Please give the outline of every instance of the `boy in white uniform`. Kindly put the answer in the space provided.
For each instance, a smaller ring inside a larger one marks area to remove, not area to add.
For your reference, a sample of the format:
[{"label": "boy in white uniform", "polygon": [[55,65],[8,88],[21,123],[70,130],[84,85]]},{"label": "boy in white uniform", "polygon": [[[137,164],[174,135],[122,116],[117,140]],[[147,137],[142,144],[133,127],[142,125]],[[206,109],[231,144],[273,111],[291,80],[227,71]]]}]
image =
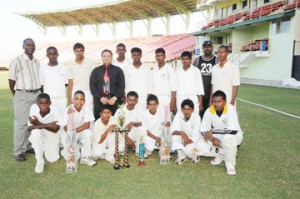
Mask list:
[{"label": "boy in white uniform", "polygon": [[116,47],[116,52],[118,55],[118,57],[114,59],[113,60],[112,64],[121,68],[123,71],[124,72],[126,68],[132,65],[132,63],[131,59],[125,57],[126,52],[127,52],[125,44],[121,43],[119,43]]},{"label": "boy in white uniform", "polygon": [[203,83],[201,73],[199,69],[192,65],[191,64],[191,59],[192,55],[189,51],[184,51],[181,55],[181,61],[183,65],[182,68],[177,69],[176,72],[177,89],[176,98],[177,106],[177,110],[181,110],[181,104],[183,100],[188,99],[192,100],[195,106],[194,111],[197,114],[199,114],[199,109],[201,112],[203,108],[202,101],[202,95],[204,95]]},{"label": "boy in white uniform", "polygon": [[[227,103],[226,96],[223,91],[216,91],[212,96],[212,101],[213,105],[208,109],[206,111],[203,118],[201,126],[201,133],[204,139],[208,145],[217,147],[219,148],[219,152],[215,159],[211,161],[211,165],[217,165],[221,164],[224,159],[228,175],[236,175],[236,170],[235,168],[236,162],[237,146],[241,144],[243,137],[243,133],[240,127],[236,110],[234,106]],[[213,134],[213,129],[220,129],[229,131],[229,134],[221,135],[223,134]]]},{"label": "boy in white uniform", "polygon": [[[139,97],[137,93],[133,91],[129,91],[131,92],[128,92],[126,97],[127,99],[127,103],[126,103],[124,108],[125,114],[125,125],[129,131],[128,136],[128,146],[134,148],[132,149],[136,149],[136,154],[140,153],[139,152],[139,146],[141,135],[145,139],[146,135],[146,131],[145,130],[142,126],[143,116],[143,111],[137,106],[138,100]],[[117,120],[118,119],[121,113],[121,109],[118,109],[115,114],[114,116]]]},{"label": "boy in white uniform", "polygon": [[139,98],[138,106],[139,106],[144,110],[146,110],[146,101],[148,94],[152,94],[152,77],[150,68],[148,66],[141,62],[142,52],[143,51],[139,48],[136,47],[131,49],[131,51],[133,62],[131,66],[130,66],[125,69],[125,92],[127,93],[131,91],[135,91],[138,94]]},{"label": "boy in white uniform", "polygon": [[[112,116],[112,112],[109,106],[103,106],[100,110],[100,117],[99,119],[95,121],[93,131],[92,156],[94,160],[100,159],[98,158],[104,159],[110,163],[114,164],[115,162],[114,153],[115,155],[115,133],[112,131],[117,128],[118,124],[117,120]],[[125,142],[124,144],[124,139],[120,134],[119,137],[119,152],[124,152]]]},{"label": "boy in white uniform", "polygon": [[66,93],[66,89],[65,88],[68,84],[68,80],[67,71],[64,66],[64,65],[58,63],[57,58],[59,54],[56,48],[52,46],[51,46],[47,48],[47,56],[49,60],[48,64],[44,65],[40,68],[40,79],[43,91],[45,93],[49,94],[51,101],[52,106],[53,106],[57,107],[62,117],[67,105]]},{"label": "boy in white uniform", "polygon": [[[219,63],[213,67],[212,72],[211,91],[211,95],[218,90],[219,90],[223,91],[226,95],[228,104],[230,104],[235,105],[236,97],[237,97],[238,87],[240,84],[240,75],[239,68],[231,62],[227,61],[228,51],[228,47],[223,45],[219,47],[218,51],[218,55]],[[210,97],[210,102],[212,99],[212,97]]]},{"label": "boy in white uniform", "polygon": [[57,133],[60,127],[59,124],[59,120],[60,118],[58,110],[53,106],[50,106],[51,103],[49,94],[43,93],[45,94],[39,94],[37,98],[37,103],[32,105],[30,111],[28,124],[28,128],[31,132],[29,139],[35,151],[35,156],[37,163],[36,162],[35,173],[42,173],[44,170],[44,166],[45,162],[43,156],[44,155],[47,160],[52,163],[58,160],[60,156],[59,153],[59,137]]},{"label": "boy in white uniform", "polygon": [[181,111],[176,114],[172,124],[171,130],[172,134],[172,150],[177,150],[178,157],[175,163],[181,165],[186,161],[188,157],[192,159],[192,162],[196,163],[200,161],[198,151],[195,144],[200,136],[200,127],[201,121],[200,117],[198,113],[196,114],[194,110],[194,105],[193,101],[189,99],[185,99],[181,104]]},{"label": "boy in white uniform", "polygon": [[166,117],[160,109],[158,109],[159,103],[157,96],[151,94],[151,95],[148,96],[147,101],[148,108],[145,113],[143,122],[143,126],[146,130],[147,131],[147,135],[145,139],[145,146],[146,150],[145,153],[145,157],[147,157],[152,154],[153,150],[158,148],[160,146],[161,142],[161,135],[164,129],[164,127],[170,127],[169,117],[167,118],[163,118]]},{"label": "boy in white uniform", "polygon": [[158,48],[155,52],[155,58],[158,64],[154,66],[152,72],[152,86],[153,91],[152,93],[157,96],[159,103],[159,107],[163,112],[165,106],[168,106],[170,110],[174,113],[176,113],[176,77],[174,69],[169,64],[165,63],[165,50],[162,48]]},{"label": "boy in white uniform", "polygon": [[91,130],[89,129],[91,124],[94,120],[94,117],[91,110],[88,107],[84,106],[85,102],[85,95],[83,91],[79,90],[75,92],[73,100],[74,104],[70,105],[67,109],[63,118],[63,120],[62,124],[64,127],[65,132],[63,135],[63,142],[64,148],[61,152],[65,159],[67,159],[66,148],[66,137],[68,118],[70,113],[74,111],[74,125],[76,133],[75,140],[76,138],[76,143],[80,142],[79,143],[81,150],[81,158],[80,162],[81,164],[85,164],[89,166],[93,166],[97,164],[96,163],[91,157],[92,138],[93,134]]},{"label": "boy in white uniform", "polygon": [[76,58],[69,63],[68,72],[69,79],[68,92],[68,105],[72,104],[72,98],[77,90],[80,90],[84,92],[86,101],[85,106],[86,106],[93,111],[93,97],[92,97],[89,85],[89,80],[92,72],[96,65],[91,59],[84,57],[84,53],[85,49],[84,45],[80,43],[76,43],[73,47],[74,55],[75,53]]}]

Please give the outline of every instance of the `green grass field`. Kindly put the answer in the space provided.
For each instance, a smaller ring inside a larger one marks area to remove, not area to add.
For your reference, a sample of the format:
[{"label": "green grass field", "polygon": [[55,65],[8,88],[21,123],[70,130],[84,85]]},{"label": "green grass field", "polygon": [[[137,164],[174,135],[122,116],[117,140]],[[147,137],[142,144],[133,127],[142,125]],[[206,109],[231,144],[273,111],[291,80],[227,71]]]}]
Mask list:
[{"label": "green grass field", "polygon": [[[96,167],[80,166],[77,174],[65,174],[65,162],[62,158],[57,162],[52,164],[46,163],[44,173],[38,175],[34,172],[35,160],[34,155],[27,155],[27,161],[22,163],[15,161],[12,154],[13,141],[13,119],[12,98],[7,86],[6,74],[0,73],[0,90],[1,94],[0,121],[0,198],[110,198],[300,198],[300,158],[299,154],[300,148],[300,120],[289,117],[242,102],[238,102],[237,108],[241,125],[244,132],[244,141],[238,152],[237,167],[237,176],[226,176],[224,163],[218,167],[210,165],[211,158],[201,158],[200,163],[194,164],[189,161],[179,166],[174,164],[175,156],[173,156],[172,165],[160,166],[157,151],[146,162],[146,167],[140,168],[136,166],[138,160],[132,152],[130,156],[131,168],[115,171],[110,164],[99,160]],[[242,85],[239,89],[239,98],[263,104],[290,113],[300,116],[300,90],[247,85]]]}]

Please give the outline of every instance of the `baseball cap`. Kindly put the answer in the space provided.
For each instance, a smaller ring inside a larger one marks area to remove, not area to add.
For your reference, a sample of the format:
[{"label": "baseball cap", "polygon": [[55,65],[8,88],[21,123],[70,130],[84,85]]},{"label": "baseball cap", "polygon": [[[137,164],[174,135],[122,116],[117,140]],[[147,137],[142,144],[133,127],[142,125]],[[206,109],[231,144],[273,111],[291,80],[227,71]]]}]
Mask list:
[{"label": "baseball cap", "polygon": [[211,46],[213,45],[211,41],[209,40],[207,40],[203,42],[202,46],[208,45]]}]

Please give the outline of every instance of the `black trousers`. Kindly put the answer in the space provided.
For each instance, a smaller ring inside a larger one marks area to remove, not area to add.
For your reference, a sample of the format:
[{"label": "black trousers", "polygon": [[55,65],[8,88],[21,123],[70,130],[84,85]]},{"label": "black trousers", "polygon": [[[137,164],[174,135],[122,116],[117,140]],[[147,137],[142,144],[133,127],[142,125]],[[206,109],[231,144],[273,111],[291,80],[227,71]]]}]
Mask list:
[{"label": "black trousers", "polygon": [[208,98],[203,98],[202,103],[203,101],[203,111],[200,112],[200,115],[202,121],[205,112],[209,107],[209,100],[210,102],[209,98],[207,99]]}]

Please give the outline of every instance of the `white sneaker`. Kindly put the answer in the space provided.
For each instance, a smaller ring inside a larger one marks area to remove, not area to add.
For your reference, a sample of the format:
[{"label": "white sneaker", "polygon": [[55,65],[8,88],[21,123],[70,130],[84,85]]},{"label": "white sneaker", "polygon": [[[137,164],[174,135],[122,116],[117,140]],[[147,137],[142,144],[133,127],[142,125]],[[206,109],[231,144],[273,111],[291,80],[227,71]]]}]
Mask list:
[{"label": "white sneaker", "polygon": [[176,164],[181,165],[189,158],[186,157],[182,159],[177,158],[177,160],[175,162]]},{"label": "white sneaker", "polygon": [[211,162],[212,165],[219,165],[223,162],[224,158],[224,155],[220,155],[220,154],[216,156]]},{"label": "white sneaker", "polygon": [[85,158],[81,158],[80,162],[81,164],[85,164],[89,166],[95,166],[96,164],[96,162],[90,157],[83,157]]},{"label": "white sneaker", "polygon": [[227,174],[230,175],[236,175],[236,171],[235,166],[231,165],[227,165],[226,167],[227,171]]},{"label": "white sneaker", "polygon": [[42,173],[44,170],[44,163],[37,163],[35,167],[35,172],[38,173]]},{"label": "white sneaker", "polygon": [[196,163],[200,162],[200,157],[198,156],[195,157],[191,159],[193,160],[190,160],[194,163]]}]

